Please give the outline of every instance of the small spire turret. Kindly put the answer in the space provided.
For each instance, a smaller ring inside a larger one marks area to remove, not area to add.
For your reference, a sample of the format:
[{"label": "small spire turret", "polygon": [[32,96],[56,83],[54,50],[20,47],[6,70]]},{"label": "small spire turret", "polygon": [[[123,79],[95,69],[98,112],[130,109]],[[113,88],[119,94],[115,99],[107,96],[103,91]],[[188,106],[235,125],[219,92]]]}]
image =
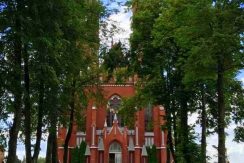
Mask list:
[{"label": "small spire turret", "polygon": [[115,113],[113,121],[113,123],[118,122],[117,115],[116,113]]}]

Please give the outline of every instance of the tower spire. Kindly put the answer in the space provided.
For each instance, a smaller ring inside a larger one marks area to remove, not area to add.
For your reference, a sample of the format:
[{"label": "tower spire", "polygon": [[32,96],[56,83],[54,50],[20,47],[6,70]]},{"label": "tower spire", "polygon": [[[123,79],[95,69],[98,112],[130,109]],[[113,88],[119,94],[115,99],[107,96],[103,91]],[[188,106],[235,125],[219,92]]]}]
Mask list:
[{"label": "tower spire", "polygon": [[105,129],[107,126],[107,119],[105,119],[104,126]]},{"label": "tower spire", "polygon": [[117,114],[115,113],[113,121],[113,123],[117,122],[118,118],[117,120]]}]

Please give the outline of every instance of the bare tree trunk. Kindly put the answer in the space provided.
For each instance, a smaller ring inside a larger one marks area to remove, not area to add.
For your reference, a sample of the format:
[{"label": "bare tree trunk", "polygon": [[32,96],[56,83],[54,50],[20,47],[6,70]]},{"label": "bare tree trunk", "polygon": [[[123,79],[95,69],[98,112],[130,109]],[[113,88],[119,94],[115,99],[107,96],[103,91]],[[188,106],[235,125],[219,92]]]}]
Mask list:
[{"label": "bare tree trunk", "polygon": [[202,129],[201,142],[201,149],[202,163],[206,163],[206,145],[207,147],[206,138],[206,125],[207,121],[206,112],[205,100],[205,96],[204,85],[202,87],[202,112],[201,125]]},{"label": "bare tree trunk", "polygon": [[175,152],[174,147],[172,135],[172,131],[171,128],[169,132],[168,130],[168,137],[167,144],[169,145],[169,149],[170,149],[168,153],[167,154],[167,162],[168,162],[172,161],[169,159],[171,159],[171,155],[172,155],[172,159],[175,160],[176,160],[175,156]]},{"label": "bare tree trunk", "polygon": [[71,108],[70,112],[69,127],[68,132],[66,136],[64,146],[64,150],[63,163],[67,163],[68,159],[68,150],[69,152],[68,146],[71,136],[73,127],[74,115],[75,99],[75,81],[73,81],[72,87],[73,91],[72,89],[71,99],[70,108]]},{"label": "bare tree trunk", "polygon": [[[58,160],[57,155],[57,137],[56,132],[57,134],[56,126],[55,129],[55,130],[52,135],[54,142],[53,140],[53,144],[52,148],[53,146],[52,151],[52,163],[57,163]],[[56,119],[55,118],[55,123],[54,121],[55,127],[57,123]]]},{"label": "bare tree trunk", "polygon": [[52,156],[51,161],[52,159],[52,163],[57,163],[57,134],[56,136],[57,132],[57,109],[56,107],[53,111],[52,115],[51,116],[51,129],[50,134],[52,138],[51,140],[53,141],[49,143],[53,144],[52,145],[51,151],[50,151]]},{"label": "bare tree trunk", "polygon": [[57,163],[57,138],[56,134],[57,130],[56,131],[57,119],[57,115],[56,110],[53,110],[50,116],[50,124],[48,140],[46,156],[46,162],[49,163]]},{"label": "bare tree trunk", "polygon": [[68,133],[67,133],[64,145],[64,150],[63,163],[67,163],[68,159],[68,149],[69,151],[68,147],[69,141],[71,137],[73,127],[74,113],[74,106],[72,106],[70,114],[70,119]]},{"label": "bare tree trunk", "polygon": [[49,132],[48,140],[47,144],[46,159],[46,163],[51,163],[52,161],[52,156],[53,142],[52,144],[53,140],[52,141],[53,138],[50,133],[50,130]]},{"label": "bare tree trunk", "polygon": [[172,116],[173,107],[174,107],[171,103],[173,100],[172,96],[173,92],[173,88],[171,76],[171,70],[168,66],[167,72],[166,83],[166,88],[168,91],[167,98],[168,96],[166,108],[167,126],[168,133],[167,138],[167,163],[170,163],[171,161],[171,155],[173,158],[173,160],[176,160],[175,155],[174,145],[173,140],[172,129],[173,125],[173,121],[171,116]]},{"label": "bare tree trunk", "polygon": [[167,163],[170,163],[171,161],[171,153],[172,155],[174,160],[175,155],[173,154],[175,153],[173,145],[172,130],[172,120],[170,111],[171,109],[169,105],[170,104],[167,104],[166,109],[167,125],[168,134],[167,137],[167,147],[168,145],[167,150]]},{"label": "bare tree trunk", "polygon": [[43,115],[43,110],[44,94],[44,84],[43,79],[40,80],[39,93],[39,97],[38,114],[38,119],[36,133],[36,141],[34,149],[33,158],[32,156],[32,161],[35,163],[37,163],[38,155],[39,157],[40,148],[42,133],[43,121],[42,123]]},{"label": "bare tree trunk", "polygon": [[26,48],[27,48],[25,44],[24,49],[24,84],[25,88],[24,99],[24,114],[25,118],[24,121],[24,125],[25,141],[26,163],[31,163],[32,159],[31,158],[31,112],[30,95],[30,86],[29,69],[29,56]]},{"label": "bare tree trunk", "polygon": [[180,96],[180,129],[179,133],[180,137],[179,136],[180,151],[179,151],[182,155],[182,163],[187,163],[191,161],[190,158],[190,152],[188,148],[189,139],[188,134],[189,136],[188,119],[188,107],[187,103],[189,98],[188,95],[188,93],[185,89],[183,85],[181,85],[180,88],[181,93]]},{"label": "bare tree trunk", "polygon": [[220,163],[224,163],[226,162],[226,158],[225,137],[225,112],[224,95],[224,88],[223,84],[224,76],[223,63],[221,57],[222,56],[219,56],[218,61],[218,73],[217,84],[218,102],[218,139],[218,162]]},{"label": "bare tree trunk", "polygon": [[[174,135],[174,140],[175,144],[174,142],[175,152],[173,156],[174,160],[175,163],[177,163],[176,155],[175,154],[177,151],[176,147],[177,147],[179,143],[178,138],[177,124],[175,123],[177,123],[176,112],[174,111],[172,112],[173,118],[172,123],[174,124],[172,124],[174,133],[173,137]],[[173,103],[173,109],[174,107],[173,111],[175,109],[175,105]]]}]

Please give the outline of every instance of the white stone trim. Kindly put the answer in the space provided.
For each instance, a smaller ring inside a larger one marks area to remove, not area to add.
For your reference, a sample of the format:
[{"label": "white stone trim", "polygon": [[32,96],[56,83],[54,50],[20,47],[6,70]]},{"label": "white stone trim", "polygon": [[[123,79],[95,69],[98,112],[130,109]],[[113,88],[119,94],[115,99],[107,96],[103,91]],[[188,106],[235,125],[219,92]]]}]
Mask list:
[{"label": "white stone trim", "polygon": [[[74,149],[75,147],[68,146],[68,149]],[[64,147],[57,147],[60,149],[64,149]]]},{"label": "white stone trim", "polygon": [[143,147],[137,146],[133,147],[136,149],[141,149]]},{"label": "white stone trim", "polygon": [[135,85],[133,84],[118,84],[120,85],[114,84],[103,84],[99,86],[106,87],[132,87]]},{"label": "white stone trim", "polygon": [[137,139],[139,139],[138,134],[138,127],[136,125],[136,143],[137,147],[139,144],[139,140]]},{"label": "white stone trim", "polygon": [[155,149],[165,149],[167,147],[158,147]]},{"label": "white stone trim", "polygon": [[164,135],[164,131],[162,131],[162,146],[166,145],[165,144]]},{"label": "white stone trim", "polygon": [[145,134],[143,135],[148,136],[152,136],[153,137],[154,136],[154,132],[145,132]]},{"label": "white stone trim", "polygon": [[95,144],[95,126],[93,126],[92,129],[92,146],[96,145]]},{"label": "white stone trim", "polygon": [[86,136],[86,133],[84,132],[80,132],[80,131],[75,134],[78,136]]}]

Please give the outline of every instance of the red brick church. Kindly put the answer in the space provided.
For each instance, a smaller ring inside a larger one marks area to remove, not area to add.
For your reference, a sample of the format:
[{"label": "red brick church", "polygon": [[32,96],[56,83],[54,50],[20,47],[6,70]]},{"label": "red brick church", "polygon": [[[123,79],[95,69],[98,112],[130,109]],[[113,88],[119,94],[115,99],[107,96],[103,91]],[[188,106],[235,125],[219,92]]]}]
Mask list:
[{"label": "red brick church", "polygon": [[[73,129],[72,136],[69,145],[69,151],[77,146],[84,140],[87,144],[85,155],[86,155],[86,163],[148,163],[148,154],[146,148],[155,145],[157,150],[157,158],[160,163],[166,163],[167,154],[166,153],[167,131],[162,131],[161,126],[165,124],[164,117],[165,111],[162,106],[149,106],[136,112],[136,114],[130,116],[135,116],[134,128],[129,129],[124,125],[123,120],[117,113],[122,98],[127,97],[132,97],[135,93],[135,87],[136,77],[130,78],[122,84],[116,84],[116,82],[109,82],[99,86],[106,101],[106,105],[97,107],[94,100],[90,100],[86,111],[86,131],[79,131],[76,126]],[[67,130],[60,126],[58,136],[58,140],[64,140]],[[61,144],[58,148],[58,157],[61,163],[62,162],[63,154],[63,148]],[[68,158],[72,157],[70,153]]]}]

